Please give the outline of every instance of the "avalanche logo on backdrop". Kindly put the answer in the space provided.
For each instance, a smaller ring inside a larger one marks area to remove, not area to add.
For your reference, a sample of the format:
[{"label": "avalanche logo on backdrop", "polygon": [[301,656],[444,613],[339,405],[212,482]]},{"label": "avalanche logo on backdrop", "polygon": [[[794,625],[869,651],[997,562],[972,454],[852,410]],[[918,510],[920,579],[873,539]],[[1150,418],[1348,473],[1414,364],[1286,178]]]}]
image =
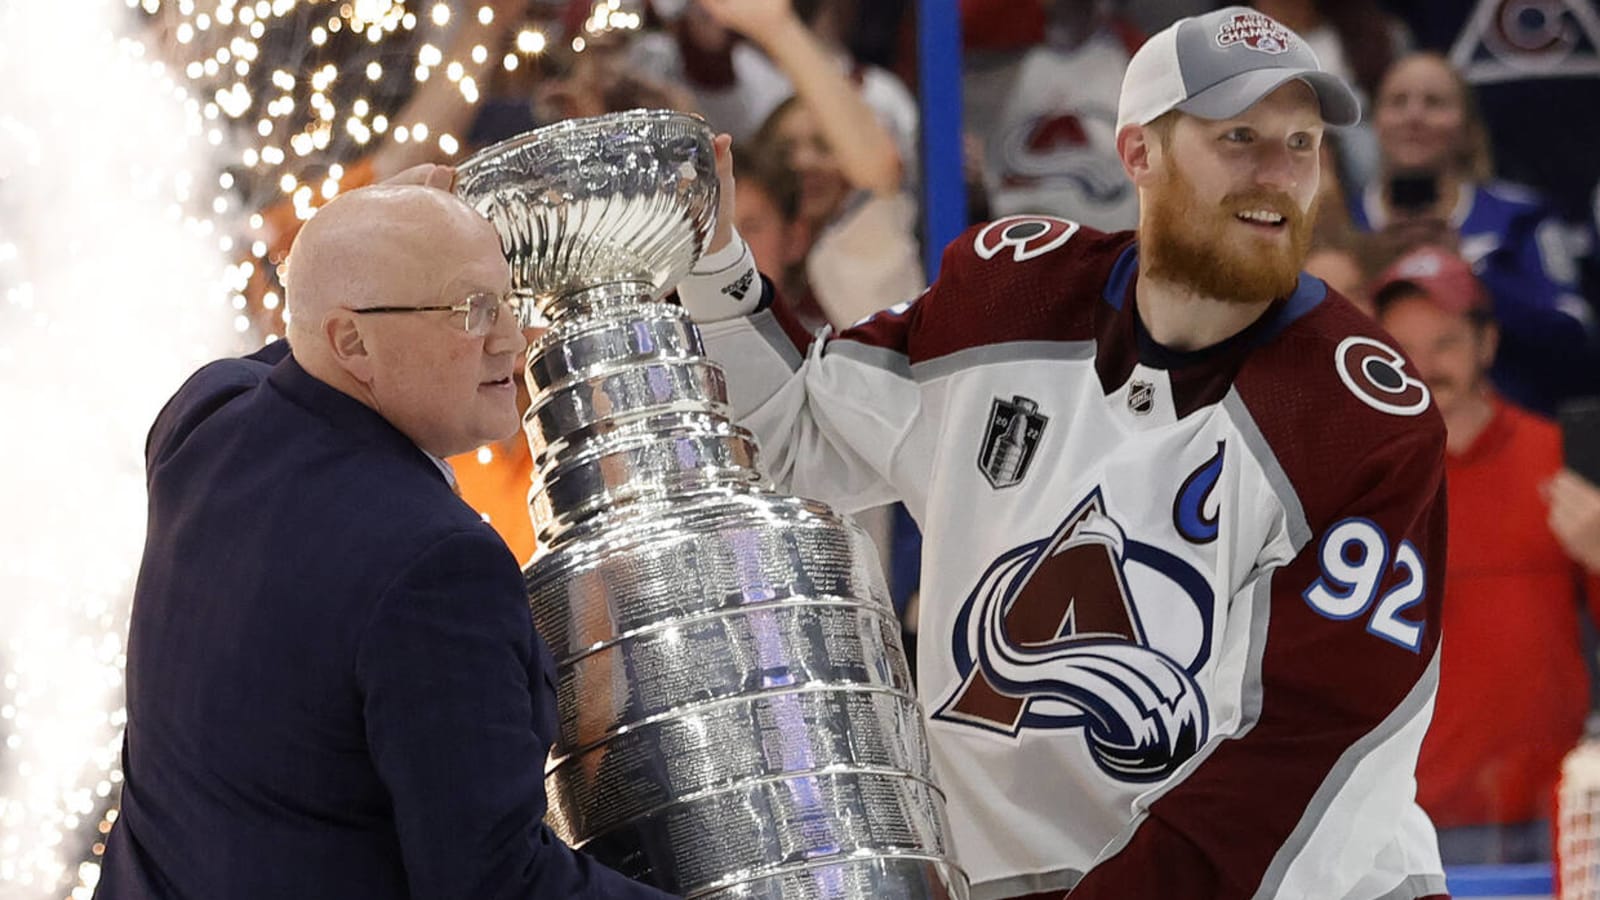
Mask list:
[{"label": "avalanche logo on backdrop", "polygon": [[1470,20],[1463,26],[1450,53],[1450,62],[1473,85],[1556,77],[1574,78],[1600,76],[1600,17],[1589,0],[1479,0]]},{"label": "avalanche logo on backdrop", "polygon": [[990,223],[979,232],[974,243],[974,250],[982,259],[991,260],[1008,247],[1013,249],[1012,260],[1020,263],[1052,251],[1065,244],[1081,227],[1078,223],[1052,217],[1033,215],[1019,215],[1001,218]]},{"label": "avalanche logo on backdrop", "polygon": [[1285,27],[1269,17],[1258,13],[1238,14],[1221,25],[1216,36],[1216,45],[1224,48],[1236,44],[1242,44],[1253,50],[1274,55],[1285,53],[1289,50],[1293,36]]},{"label": "avalanche logo on backdrop", "polygon": [[[1068,515],[1052,537],[1009,550],[993,563],[966,600],[955,622],[952,650],[960,681],[939,704],[933,719],[1014,739],[1023,731],[1081,730],[1093,758],[1108,776],[1126,782],[1152,782],[1167,777],[1205,742],[1209,728],[1207,707],[1194,676],[1209,657],[1214,596],[1203,574],[1168,551],[1131,539],[1109,514],[1098,486]],[[1129,577],[1150,591],[1146,604],[1176,604],[1154,612],[1161,622],[1182,619],[1196,623],[1182,643],[1192,658],[1183,663],[1152,646]]]}]

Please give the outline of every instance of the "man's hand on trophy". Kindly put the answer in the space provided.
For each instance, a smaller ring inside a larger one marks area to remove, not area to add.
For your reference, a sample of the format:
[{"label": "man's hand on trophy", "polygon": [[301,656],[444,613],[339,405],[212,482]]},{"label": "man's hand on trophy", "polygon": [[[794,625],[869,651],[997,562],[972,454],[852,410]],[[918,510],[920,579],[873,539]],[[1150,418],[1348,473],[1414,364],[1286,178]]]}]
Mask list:
[{"label": "man's hand on trophy", "polygon": [[388,185],[419,185],[449,191],[453,188],[456,171],[452,166],[429,163],[424,163],[402,170],[378,183]]},{"label": "man's hand on trophy", "polygon": [[707,323],[749,314],[755,311],[762,299],[763,287],[750,250],[734,228],[734,216],[736,187],[730,135],[718,134],[713,141],[720,192],[715,229],[706,253],[678,286],[679,301],[697,322]]}]

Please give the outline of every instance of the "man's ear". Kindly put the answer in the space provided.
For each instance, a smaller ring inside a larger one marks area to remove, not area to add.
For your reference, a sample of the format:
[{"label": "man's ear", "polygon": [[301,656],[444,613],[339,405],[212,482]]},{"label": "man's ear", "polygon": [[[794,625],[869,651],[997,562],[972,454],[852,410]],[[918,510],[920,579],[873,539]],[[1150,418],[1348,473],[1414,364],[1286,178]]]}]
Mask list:
[{"label": "man's ear", "polygon": [[1119,158],[1128,177],[1137,186],[1142,186],[1152,178],[1160,153],[1157,137],[1146,125],[1128,124],[1116,136],[1116,147]]},{"label": "man's ear", "polygon": [[328,345],[333,360],[356,380],[363,384],[370,384],[373,377],[373,361],[360,326],[359,318],[348,310],[336,309],[328,313],[323,320],[323,335]]}]

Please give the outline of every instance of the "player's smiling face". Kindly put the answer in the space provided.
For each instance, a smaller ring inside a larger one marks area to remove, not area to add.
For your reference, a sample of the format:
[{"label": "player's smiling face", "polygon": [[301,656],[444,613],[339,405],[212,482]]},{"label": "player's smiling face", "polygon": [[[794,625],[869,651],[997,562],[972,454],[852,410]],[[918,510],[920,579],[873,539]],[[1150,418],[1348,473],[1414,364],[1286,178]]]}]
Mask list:
[{"label": "player's smiling face", "polygon": [[1178,114],[1166,135],[1151,152],[1151,171],[1140,179],[1143,205],[1140,233],[1156,276],[1186,285],[1207,296],[1249,302],[1265,302],[1291,293],[1309,248],[1320,175],[1320,146],[1324,129],[1314,92],[1299,80],[1289,82],[1234,118],[1214,121]]},{"label": "player's smiling face", "polygon": [[1173,128],[1171,160],[1196,188],[1198,202],[1221,211],[1229,234],[1287,244],[1300,224],[1309,227],[1310,213],[1320,180],[1320,149],[1324,127],[1313,91],[1298,79],[1285,84],[1235,118],[1216,121],[1181,115]]}]

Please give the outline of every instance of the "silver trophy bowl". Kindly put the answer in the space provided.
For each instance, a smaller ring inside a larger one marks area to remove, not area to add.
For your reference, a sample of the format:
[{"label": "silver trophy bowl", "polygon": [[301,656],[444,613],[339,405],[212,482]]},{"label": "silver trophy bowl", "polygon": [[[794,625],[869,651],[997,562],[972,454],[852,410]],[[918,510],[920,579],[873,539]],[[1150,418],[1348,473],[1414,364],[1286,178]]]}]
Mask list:
[{"label": "silver trophy bowl", "polygon": [[875,900],[967,897],[966,877],[952,861],[942,795],[933,779],[923,722],[874,545],[858,525],[815,502],[776,494],[762,472],[755,437],[731,421],[722,369],[706,357],[697,327],[666,297],[708,247],[719,201],[711,132],[698,116],[637,110],[550,126],[488,148],[458,167],[456,192],[497,226],[525,314],[551,323],[529,352],[526,373],[533,402],[523,418],[536,472],[528,502],[541,550],[525,571],[535,625],[557,658],[558,734],[546,766],[549,823],[563,839],[631,877],[692,898]]}]

